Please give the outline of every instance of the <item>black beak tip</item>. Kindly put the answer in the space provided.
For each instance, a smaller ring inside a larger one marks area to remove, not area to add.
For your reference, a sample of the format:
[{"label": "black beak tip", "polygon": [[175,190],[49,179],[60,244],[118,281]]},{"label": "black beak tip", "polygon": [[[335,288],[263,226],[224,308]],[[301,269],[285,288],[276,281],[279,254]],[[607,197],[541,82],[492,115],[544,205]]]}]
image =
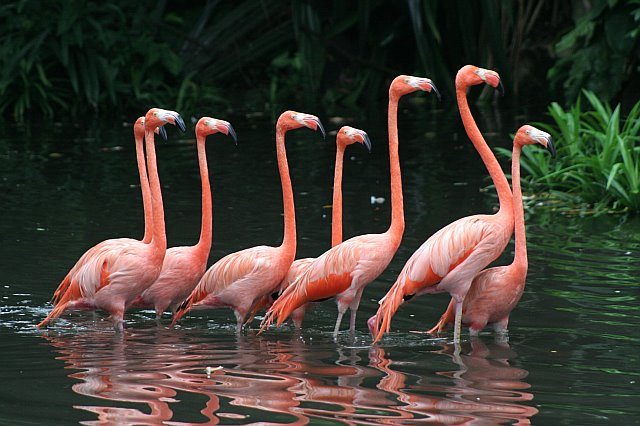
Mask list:
[{"label": "black beak tip", "polygon": [[366,133],[364,135],[364,144],[368,150],[369,153],[371,153],[372,145],[370,139]]},{"label": "black beak tip", "polygon": [[183,133],[186,132],[186,126],[184,122],[184,121],[180,115],[178,115],[175,120],[177,125],[179,128]]},{"label": "black beak tip", "polygon": [[436,86],[432,83],[431,82],[431,86],[434,93],[436,94],[438,101],[441,101],[441,95]]},{"label": "black beak tip", "polygon": [[161,126],[157,128],[160,136],[166,141],[168,140],[168,138],[166,130],[164,127],[165,126]]},{"label": "black beak tip", "polygon": [[317,124],[318,128],[321,132],[324,140],[325,138],[326,140],[326,133],[324,128],[321,122],[318,119]]},{"label": "black beak tip", "polygon": [[499,80],[498,87],[496,89],[500,96],[504,96],[505,91],[501,80]]},{"label": "black beak tip", "polygon": [[550,153],[552,158],[555,158],[557,153],[557,152],[553,143],[553,141],[551,137],[550,137],[547,143],[547,149]]},{"label": "black beak tip", "polygon": [[232,127],[230,123],[228,129],[228,134],[232,137],[236,146],[237,146],[237,135],[233,127]]}]

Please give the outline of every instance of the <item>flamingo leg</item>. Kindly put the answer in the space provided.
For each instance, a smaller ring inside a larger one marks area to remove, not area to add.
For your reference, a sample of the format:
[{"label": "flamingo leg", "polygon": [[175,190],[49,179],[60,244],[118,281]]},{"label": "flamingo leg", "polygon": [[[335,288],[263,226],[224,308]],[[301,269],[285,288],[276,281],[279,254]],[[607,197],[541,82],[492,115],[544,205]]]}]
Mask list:
[{"label": "flamingo leg", "polygon": [[463,296],[459,302],[456,298],[455,316],[454,335],[454,344],[459,344],[460,342],[461,326],[462,310],[464,298]]},{"label": "flamingo leg", "polygon": [[239,336],[241,333],[243,328],[244,322],[244,316],[240,311],[236,310],[234,311],[237,321],[237,325],[236,332]]},{"label": "flamingo leg", "polygon": [[111,320],[113,324],[115,332],[118,333],[123,333],[124,329],[124,327],[123,312],[116,312],[111,315]]},{"label": "flamingo leg", "polygon": [[351,314],[350,319],[350,333],[353,335],[355,332],[356,317],[361,297],[364,287],[363,287],[358,290],[357,291],[355,296],[353,300],[350,305]]},{"label": "flamingo leg", "polygon": [[333,335],[334,339],[337,338],[338,333],[340,328],[340,323],[341,325],[342,318],[346,310],[339,307],[338,314],[334,330]]}]

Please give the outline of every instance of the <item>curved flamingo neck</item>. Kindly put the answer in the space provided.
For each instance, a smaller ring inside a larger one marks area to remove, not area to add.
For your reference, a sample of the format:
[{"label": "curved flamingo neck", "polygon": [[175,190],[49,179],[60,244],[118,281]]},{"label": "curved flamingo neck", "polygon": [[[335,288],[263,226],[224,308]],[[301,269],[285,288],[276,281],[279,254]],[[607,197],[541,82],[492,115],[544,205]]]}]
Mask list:
[{"label": "curved flamingo neck", "polygon": [[337,147],[335,164],[332,209],[332,241],[331,243],[332,247],[341,243],[343,238],[342,221],[342,186],[343,162],[345,146],[338,143]]},{"label": "curved flamingo neck", "polygon": [[467,86],[456,87],[456,92],[457,100],[462,120],[467,134],[480,156],[488,171],[496,188],[498,195],[500,207],[498,214],[502,214],[513,217],[513,205],[512,194],[505,176],[500,166],[491,150],[488,146],[481,133],[470,111],[466,96],[466,92]]},{"label": "curved flamingo neck", "polygon": [[208,168],[205,141],[205,136],[197,134],[197,151],[201,181],[202,201],[201,226],[201,231],[199,240],[196,246],[198,251],[204,256],[208,256],[211,248],[212,238],[212,196]]},{"label": "curved flamingo neck", "polygon": [[388,111],[389,156],[390,164],[391,199],[392,207],[392,215],[391,224],[388,232],[396,239],[399,244],[403,234],[405,225],[404,220],[403,199],[401,175],[398,149],[398,136],[397,117],[398,105],[400,96],[390,90],[394,87],[390,88]]},{"label": "curved flamingo neck", "polygon": [[513,198],[513,205],[515,225],[515,253],[514,264],[521,268],[526,272],[528,265],[526,242],[526,234],[524,212],[520,179],[520,156],[522,148],[519,144],[514,144],[512,155],[512,176]]},{"label": "curved flamingo neck", "polygon": [[152,238],[153,226],[153,220],[152,203],[149,183],[144,155],[143,138],[135,134],[136,154],[137,164],[139,173],[143,204],[144,216],[144,235],[142,241],[144,243],[150,243]]},{"label": "curved flamingo neck", "polygon": [[156,249],[158,254],[164,255],[167,243],[166,238],[163,205],[160,183],[158,173],[155,149],[154,135],[153,131],[145,130],[145,138],[150,189],[152,202],[153,218],[153,228],[151,244]]},{"label": "curved flamingo neck", "polygon": [[295,256],[296,248],[296,226],[294,200],[292,186],[286,154],[285,143],[285,136],[286,130],[277,126],[276,133],[276,146],[278,166],[281,182],[283,197],[284,219],[284,235],[281,247],[291,256],[292,260]]}]

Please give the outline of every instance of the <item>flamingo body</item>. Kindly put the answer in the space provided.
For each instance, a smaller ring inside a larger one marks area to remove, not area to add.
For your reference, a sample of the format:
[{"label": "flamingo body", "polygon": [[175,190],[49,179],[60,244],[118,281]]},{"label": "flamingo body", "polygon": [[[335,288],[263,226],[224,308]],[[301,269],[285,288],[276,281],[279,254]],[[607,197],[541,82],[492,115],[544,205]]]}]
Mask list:
[{"label": "flamingo body", "polygon": [[356,314],[364,287],[378,277],[386,268],[398,249],[404,229],[404,222],[401,177],[398,152],[397,117],[398,102],[403,95],[420,90],[437,93],[435,86],[429,79],[402,75],[395,78],[389,89],[389,110],[388,114],[389,146],[392,201],[392,216],[391,225],[387,232],[380,234],[370,234],[354,237],[334,246],[307,266],[304,271],[271,306],[262,323],[261,332],[274,322],[280,326],[292,312],[305,303],[335,297],[338,307],[338,315],[333,334],[337,336],[342,318],[347,309],[351,309],[350,332],[354,333]]},{"label": "flamingo body", "polygon": [[[363,289],[366,285],[374,280],[386,269],[397,249],[399,241],[392,240],[385,234],[368,234],[354,237],[332,248],[311,262],[293,284],[287,288],[284,292],[274,303],[264,320],[263,327],[267,327],[275,320],[277,326],[282,324],[294,310],[307,303],[335,297],[338,307],[340,317],[350,307],[354,313],[358,306]],[[352,313],[353,323],[356,318]]]},{"label": "flamingo body", "polygon": [[[149,243],[152,236],[152,229],[153,221],[151,207],[151,197],[144,155],[143,141],[145,133],[145,116],[138,118],[133,126],[138,170],[143,201],[145,222],[145,231],[142,242]],[[52,299],[52,303],[57,303],[73,281],[77,279],[76,275],[81,268],[95,256],[102,252],[117,248],[138,241],[130,238],[117,238],[103,241],[94,246],[85,252],[67,274],[55,291]],[[166,139],[166,133],[161,126],[154,131],[160,134]]]},{"label": "flamingo body", "polygon": [[[367,133],[362,130],[348,126],[344,126],[337,132],[336,141],[337,149],[334,170],[334,179],[332,213],[332,247],[341,243],[343,238],[342,227],[342,181],[344,153],[347,146],[356,143],[360,143],[366,146],[369,151],[371,150],[371,143]],[[316,258],[302,258],[294,261],[291,266],[285,278],[280,285],[280,294],[296,281],[313,262]],[[302,305],[296,309],[292,314],[293,321],[296,328],[300,329],[306,310],[306,306]],[[270,299],[268,303],[264,304],[267,308],[273,303]]]},{"label": "flamingo body", "polygon": [[173,315],[181,303],[186,299],[197,284],[205,271],[212,240],[212,200],[205,146],[206,136],[219,132],[228,135],[237,140],[236,133],[229,122],[208,117],[201,117],[196,125],[197,147],[202,189],[202,218],[200,239],[196,245],[171,248],[167,250],[160,275],[157,280],[134,301],[133,306],[137,308],[154,307],[158,320],[163,312],[169,308]]},{"label": "flamingo body", "polygon": [[403,301],[419,294],[427,293],[448,292],[455,299],[456,309],[456,322],[454,330],[454,341],[459,342],[461,316],[463,309],[463,303],[474,277],[484,268],[501,255],[511,237],[514,227],[513,201],[510,187],[500,166],[481,134],[471,114],[466,97],[467,90],[470,86],[485,83],[497,88],[502,88],[499,76],[493,71],[467,65],[460,69],[456,77],[456,93],[460,112],[466,132],[483,160],[496,187],[500,204],[500,210],[495,215],[477,215],[459,219],[432,235],[408,260],[390,290],[379,302],[380,306],[376,314],[368,320],[368,326],[376,342],[390,329],[391,319]]},{"label": "flamingo body", "polygon": [[134,308],[153,307],[158,318],[168,309],[174,313],[180,304],[187,298],[206,270],[208,252],[205,257],[196,246],[183,246],[179,247],[173,247],[167,250],[160,274],[156,281],[139,296],[133,303]]},{"label": "flamingo body", "polygon": [[[507,266],[494,267],[481,271],[474,279],[463,304],[462,324],[468,327],[472,336],[477,334],[489,324],[493,325],[495,331],[501,333],[506,332],[510,314],[517,305],[524,291],[526,278],[526,270],[512,264]],[[455,302],[453,298],[446,311],[441,317],[438,323],[427,332],[434,333],[443,331],[448,325],[453,323],[455,316]]]},{"label": "flamingo body", "polygon": [[253,306],[263,297],[271,294],[281,281],[293,260],[292,257],[284,255],[279,247],[257,246],[230,254],[222,258],[206,271],[198,284],[189,297],[180,307],[173,321],[179,320],[188,310],[227,307],[232,307],[240,324]]},{"label": "flamingo body", "polygon": [[60,316],[68,309],[101,309],[110,313],[116,330],[121,331],[123,327],[123,314],[134,299],[154,282],[159,276],[166,250],[166,241],[163,210],[160,185],[157,170],[153,134],[156,128],[168,122],[179,125],[184,130],[184,122],[176,112],[152,108],[145,116],[145,137],[147,145],[148,163],[153,210],[153,231],[150,243],[134,240],[123,244],[121,239],[116,242],[107,242],[98,248],[94,248],[81,265],[77,265],[74,276],[69,279],[65,290],[58,293],[56,305],[46,318],[37,327],[41,327]]},{"label": "flamingo body", "polygon": [[[520,166],[519,161],[521,149],[524,145],[538,143],[544,145],[555,157],[555,150],[550,135],[531,126],[524,125],[519,129],[514,140],[512,163],[513,207],[515,219],[515,242],[516,248],[513,262],[509,265],[490,268],[480,272],[473,280],[463,303],[461,323],[468,327],[472,336],[476,335],[489,324],[493,325],[494,330],[499,333],[506,333],[510,314],[519,301],[524,291],[528,267],[525,223],[520,180]],[[453,322],[455,314],[455,299],[452,299],[446,311],[441,317],[439,321],[428,333],[435,333],[444,330],[448,324]]]},{"label": "flamingo body", "polygon": [[276,125],[276,148],[283,195],[284,215],[284,233],[283,242],[279,247],[261,246],[253,247],[230,254],[219,260],[206,271],[195,288],[178,309],[173,320],[173,325],[191,309],[229,307],[234,310],[237,321],[237,331],[240,332],[246,317],[256,305],[265,303],[266,298],[275,291],[286,275],[295,257],[296,244],[295,212],[292,186],[286,157],[285,140],[285,133],[289,130],[306,127],[325,133],[317,116],[287,110],[280,116]]}]

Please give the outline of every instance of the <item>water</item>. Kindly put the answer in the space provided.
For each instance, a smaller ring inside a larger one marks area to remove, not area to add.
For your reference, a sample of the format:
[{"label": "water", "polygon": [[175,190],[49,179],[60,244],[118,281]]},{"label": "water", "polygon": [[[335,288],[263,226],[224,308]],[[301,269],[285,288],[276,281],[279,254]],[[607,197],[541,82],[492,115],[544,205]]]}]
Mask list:
[{"label": "water", "polygon": [[[331,337],[337,309],[331,300],[312,308],[299,335],[287,326],[256,337],[257,321],[241,336],[235,335],[233,314],[228,309],[190,314],[174,329],[158,326],[149,311],[127,313],[125,334],[115,335],[104,314],[72,313],[42,332],[33,327],[51,309],[47,302],[61,278],[85,249],[105,238],[142,235],[142,216],[131,129],[113,122],[110,128],[96,122],[0,129],[0,271],[0,338],[3,343],[1,374],[0,424],[135,424],[166,423],[403,424],[430,422],[441,424],[633,424],[640,415],[638,386],[639,318],[637,279],[640,274],[640,220],[620,217],[581,218],[538,208],[527,217],[530,269],[525,294],[511,317],[509,341],[496,340],[490,331],[471,341],[466,334],[457,356],[449,334],[437,339],[410,332],[430,328],[448,304],[447,295],[421,296],[404,305],[394,319],[392,332],[373,348],[364,325],[408,257],[433,232],[456,218],[496,208],[497,198],[478,189],[487,185],[484,168],[464,135],[455,112],[434,111],[429,104],[404,102],[400,127],[406,224],[404,242],[387,271],[365,290],[358,316],[358,332],[354,341],[342,334],[335,343]],[[271,123],[265,118],[229,117],[239,135],[238,147],[222,135],[209,138],[208,151],[214,194],[214,241],[209,264],[225,254],[257,244],[278,244],[282,236],[281,198]],[[287,147],[296,197],[300,257],[317,255],[329,247],[331,187],[334,137],[323,143],[319,135],[304,129],[289,134]],[[386,229],[390,214],[385,115],[368,115],[368,121],[356,117],[348,123],[369,131],[373,144],[372,155],[360,146],[348,147],[344,181],[344,237]],[[169,129],[170,143],[157,147],[170,246],[195,243],[200,225],[200,192],[193,136]],[[491,146],[510,146],[507,135],[523,123],[522,117],[498,117],[493,110],[476,112]],[[514,253],[510,245],[498,263],[509,263]],[[386,198],[383,204],[371,205],[370,196]],[[322,117],[328,131],[340,127]]]}]

